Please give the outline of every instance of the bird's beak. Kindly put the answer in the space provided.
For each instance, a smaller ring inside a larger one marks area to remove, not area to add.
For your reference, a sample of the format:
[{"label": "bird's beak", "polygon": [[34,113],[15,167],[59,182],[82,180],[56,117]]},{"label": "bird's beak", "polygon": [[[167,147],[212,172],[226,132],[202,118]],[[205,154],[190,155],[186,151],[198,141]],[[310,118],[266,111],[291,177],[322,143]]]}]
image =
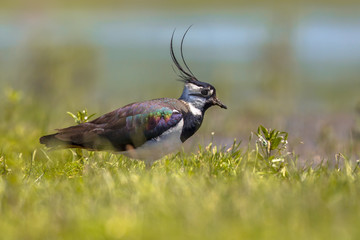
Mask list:
[{"label": "bird's beak", "polygon": [[214,105],[217,105],[222,108],[227,109],[227,106],[222,103],[221,102],[216,96],[213,100]]}]

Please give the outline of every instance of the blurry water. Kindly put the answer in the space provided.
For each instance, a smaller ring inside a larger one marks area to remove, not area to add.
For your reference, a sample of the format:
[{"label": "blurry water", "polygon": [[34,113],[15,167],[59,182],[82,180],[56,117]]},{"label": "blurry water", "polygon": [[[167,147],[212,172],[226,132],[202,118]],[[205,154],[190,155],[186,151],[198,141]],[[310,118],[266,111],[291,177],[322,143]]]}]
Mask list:
[{"label": "blurry water", "polygon": [[[114,57],[111,53],[115,48],[126,52],[118,56],[128,59],[138,59],[138,54],[145,58],[168,60],[168,56],[161,54],[160,50],[166,51],[172,31],[177,28],[177,39],[180,39],[182,33],[190,24],[195,24],[186,40],[186,49],[190,58],[194,61],[235,62],[249,62],[261,58],[264,46],[275,41],[287,41],[291,47],[296,60],[302,63],[313,66],[317,64],[344,64],[357,65],[360,59],[360,15],[345,12],[340,16],[334,17],[332,11],[313,11],[309,14],[294,15],[294,19],[276,19],[271,12],[260,9],[252,9],[241,12],[205,13],[199,14],[194,12],[184,14],[177,12],[168,13],[164,12],[134,12],[86,11],[66,11],[50,13],[35,12],[21,13],[1,12],[0,17],[0,49],[3,51],[8,49],[15,50],[29,41],[34,41],[41,39],[57,44],[65,44],[76,41],[82,41],[93,44],[101,49],[110,59]],[[357,71],[357,67],[351,70]]]},{"label": "blurry water", "polygon": [[[1,82],[13,81],[14,76],[13,72],[18,72],[21,67],[17,64],[33,52],[29,51],[34,45],[38,46],[49,45],[55,49],[69,45],[85,45],[94,49],[99,65],[100,73],[97,81],[100,86],[98,92],[104,91],[109,96],[116,94],[123,95],[129,93],[125,86],[133,84],[137,88],[153,86],[161,91],[161,83],[164,89],[169,89],[173,82],[164,83],[164,79],[177,78],[172,71],[169,53],[169,43],[172,32],[176,27],[175,44],[179,45],[183,33],[189,25],[194,24],[185,41],[184,51],[190,65],[199,78],[215,82],[219,81],[234,96],[227,99],[237,101],[269,93],[271,99],[286,92],[295,99],[299,98],[308,106],[317,106],[312,102],[306,103],[309,96],[315,97],[321,95],[322,86],[313,93],[311,84],[318,85],[323,82],[327,85],[345,84],[342,91],[349,90],[354,91],[360,72],[360,18],[356,11],[347,10],[334,15],[334,11],[314,9],[310,11],[296,12],[279,15],[267,9],[253,8],[240,11],[211,11],[182,13],[178,12],[133,12],[101,11],[6,12],[0,13],[0,69],[3,74]],[[144,93],[139,91],[138,95],[132,88],[134,100]],[[236,88],[248,90],[236,93],[231,91]],[[145,93],[145,98],[153,95]],[[31,63],[32,56],[28,57]]]}]

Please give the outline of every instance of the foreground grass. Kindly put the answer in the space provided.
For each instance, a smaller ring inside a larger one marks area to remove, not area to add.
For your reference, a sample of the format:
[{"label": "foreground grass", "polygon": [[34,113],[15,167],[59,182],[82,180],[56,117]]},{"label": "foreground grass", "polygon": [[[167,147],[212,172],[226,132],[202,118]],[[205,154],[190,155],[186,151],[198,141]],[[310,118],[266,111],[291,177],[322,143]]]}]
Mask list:
[{"label": "foreground grass", "polygon": [[181,239],[359,239],[360,231],[358,226],[360,209],[359,205],[360,189],[356,166],[346,159],[341,159],[341,166],[330,167],[326,164],[315,167],[298,167],[294,156],[286,157],[280,171],[275,171],[257,158],[257,151],[249,147],[240,147],[235,144],[232,149],[219,149],[209,146],[192,155],[179,154],[165,158],[158,162],[148,171],[144,164],[121,156],[108,153],[93,153],[85,152],[84,158],[80,159],[70,150],[47,152],[39,148],[27,157],[21,154],[10,154],[3,152],[1,159],[0,198],[0,230],[2,239]]}]

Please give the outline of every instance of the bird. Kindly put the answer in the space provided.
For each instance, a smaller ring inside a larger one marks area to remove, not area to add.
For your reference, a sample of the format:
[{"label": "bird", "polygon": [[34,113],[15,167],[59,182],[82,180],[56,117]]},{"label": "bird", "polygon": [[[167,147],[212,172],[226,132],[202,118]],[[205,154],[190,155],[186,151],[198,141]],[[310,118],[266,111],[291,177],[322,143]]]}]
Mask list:
[{"label": "bird", "polygon": [[166,155],[178,150],[184,142],[192,136],[200,127],[203,121],[205,112],[212,106],[218,106],[224,109],[228,108],[217,97],[215,87],[206,82],[200,81],[195,77],[185,60],[183,52],[183,45],[185,37],[191,26],[183,34],[180,46],[181,65],[174,52],[173,43],[175,29],[172,34],[170,44],[170,54],[174,65],[173,68],[178,75],[178,79],[184,83],[184,87],[180,98],[160,98],[147,101],[132,103],[101,116],[94,120],[65,128],[57,129],[57,132],[52,134],[43,136],[38,140],[48,148],[76,148],[85,149],[93,151],[109,151],[119,153],[131,158],[142,160],[147,164],[150,164]]}]

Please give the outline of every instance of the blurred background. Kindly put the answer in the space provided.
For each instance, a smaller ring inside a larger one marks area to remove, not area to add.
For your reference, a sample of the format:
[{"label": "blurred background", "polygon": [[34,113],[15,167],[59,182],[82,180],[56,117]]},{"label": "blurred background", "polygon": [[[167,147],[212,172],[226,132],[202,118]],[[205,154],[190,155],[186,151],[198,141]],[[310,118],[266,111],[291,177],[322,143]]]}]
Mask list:
[{"label": "blurred background", "polygon": [[[212,2],[200,0],[194,1],[79,1],[29,1],[25,3],[19,1],[1,0],[0,7],[0,91],[2,119],[13,121],[13,126],[7,126],[7,131],[27,131],[31,135],[50,133],[55,129],[73,124],[73,120],[66,115],[67,111],[74,112],[85,108],[98,116],[132,102],[162,97],[179,97],[183,87],[173,70],[169,50],[171,34],[176,27],[175,46],[179,50],[181,38],[185,30],[193,24],[185,40],[184,51],[187,62],[198,79],[211,83],[217,88],[218,97],[228,106],[228,111],[214,107],[207,112],[204,123],[198,134],[186,144],[185,148],[190,150],[199,144],[208,144],[211,139],[211,132],[215,132],[214,142],[219,145],[230,145],[235,137],[246,144],[259,125],[289,132],[289,149],[300,155],[300,159],[319,161],[333,158],[337,152],[359,157],[360,124],[360,8],[358,3],[350,1],[327,1],[298,3],[279,0],[272,3],[265,1],[232,1]],[[22,129],[16,122],[23,121]]]}]

